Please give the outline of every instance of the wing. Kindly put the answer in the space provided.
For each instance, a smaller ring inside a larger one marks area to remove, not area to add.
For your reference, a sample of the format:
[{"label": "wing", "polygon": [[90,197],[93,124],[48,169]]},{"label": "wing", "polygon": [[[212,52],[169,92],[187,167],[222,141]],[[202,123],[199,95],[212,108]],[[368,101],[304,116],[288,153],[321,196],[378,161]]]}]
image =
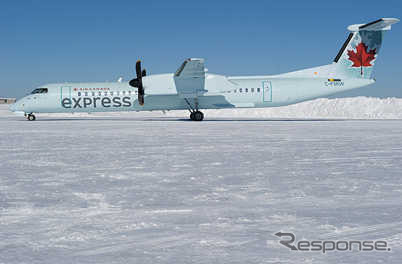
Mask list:
[{"label": "wing", "polygon": [[178,93],[181,98],[195,98],[202,95],[206,92],[205,87],[205,74],[204,59],[193,58],[189,58],[183,62],[183,63],[174,75],[174,79],[176,87]]}]

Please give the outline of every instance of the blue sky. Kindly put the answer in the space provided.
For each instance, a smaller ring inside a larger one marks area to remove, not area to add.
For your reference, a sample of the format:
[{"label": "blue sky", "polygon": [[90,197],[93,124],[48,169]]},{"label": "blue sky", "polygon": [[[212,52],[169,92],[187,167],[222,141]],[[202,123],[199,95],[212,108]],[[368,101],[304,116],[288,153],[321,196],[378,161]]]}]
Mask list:
[{"label": "blue sky", "polygon": [[[273,74],[331,63],[347,36],[346,27],[350,24],[370,22],[381,17],[402,17],[402,1],[352,1],[261,1],[212,1],[208,0],[200,1],[105,1],[101,0],[93,1],[50,1],[46,0],[28,1],[21,0],[17,1],[5,0],[0,3],[0,96],[20,97],[34,88],[46,83],[70,81],[115,81],[120,76],[129,79],[134,76],[134,63],[140,57],[149,73],[174,72],[186,57],[203,57],[210,72],[230,75],[255,74]],[[400,22],[387,34],[374,73],[377,84],[338,96],[351,96],[362,95],[384,97],[393,96],[402,98],[402,86],[398,77],[402,76],[401,58],[402,26]]]}]

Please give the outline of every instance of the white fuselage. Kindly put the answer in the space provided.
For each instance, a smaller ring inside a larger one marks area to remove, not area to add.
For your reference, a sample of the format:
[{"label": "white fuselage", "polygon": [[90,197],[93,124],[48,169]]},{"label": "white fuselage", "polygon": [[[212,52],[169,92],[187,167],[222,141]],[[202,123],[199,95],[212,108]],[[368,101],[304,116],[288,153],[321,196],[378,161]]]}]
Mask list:
[{"label": "white fuselage", "polygon": [[[47,89],[47,92],[30,94],[17,101],[11,108],[11,111],[29,113],[56,113],[128,111],[173,110],[189,109],[189,107],[185,100],[179,96],[175,84],[173,74],[160,74],[143,77],[145,96],[145,105],[139,106],[137,98],[137,89],[124,82],[80,83],[59,83],[40,86]],[[205,77],[205,93],[198,98],[199,109],[242,108],[265,107],[273,107],[287,105],[365,86],[371,84],[375,80],[358,78],[350,79],[335,80],[319,77],[302,77],[282,75],[270,76],[253,76],[231,77],[207,73]]]}]

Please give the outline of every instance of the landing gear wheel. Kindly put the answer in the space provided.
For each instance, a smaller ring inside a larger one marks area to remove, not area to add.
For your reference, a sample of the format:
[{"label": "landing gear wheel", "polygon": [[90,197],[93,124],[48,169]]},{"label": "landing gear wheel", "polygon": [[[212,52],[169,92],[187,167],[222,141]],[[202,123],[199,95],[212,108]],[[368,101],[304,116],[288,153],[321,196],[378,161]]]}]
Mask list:
[{"label": "landing gear wheel", "polygon": [[191,112],[190,117],[191,120],[194,121],[195,121],[194,116],[194,112]]},{"label": "landing gear wheel", "polygon": [[36,119],[35,115],[32,114],[28,114],[27,116],[27,120],[31,121],[35,121]]},{"label": "landing gear wheel", "polygon": [[[197,111],[193,113],[192,112],[193,118],[192,120],[197,121],[202,121],[204,117],[204,115],[201,111]],[[191,119],[191,114],[190,117]]]}]

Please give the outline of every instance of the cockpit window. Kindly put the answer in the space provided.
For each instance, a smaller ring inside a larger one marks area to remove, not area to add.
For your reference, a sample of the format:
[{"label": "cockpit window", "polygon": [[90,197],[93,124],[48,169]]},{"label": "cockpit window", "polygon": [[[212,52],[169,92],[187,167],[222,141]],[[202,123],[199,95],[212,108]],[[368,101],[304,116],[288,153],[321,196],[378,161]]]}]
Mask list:
[{"label": "cockpit window", "polygon": [[34,90],[30,93],[33,94],[44,93],[48,93],[48,88],[39,88]]}]

